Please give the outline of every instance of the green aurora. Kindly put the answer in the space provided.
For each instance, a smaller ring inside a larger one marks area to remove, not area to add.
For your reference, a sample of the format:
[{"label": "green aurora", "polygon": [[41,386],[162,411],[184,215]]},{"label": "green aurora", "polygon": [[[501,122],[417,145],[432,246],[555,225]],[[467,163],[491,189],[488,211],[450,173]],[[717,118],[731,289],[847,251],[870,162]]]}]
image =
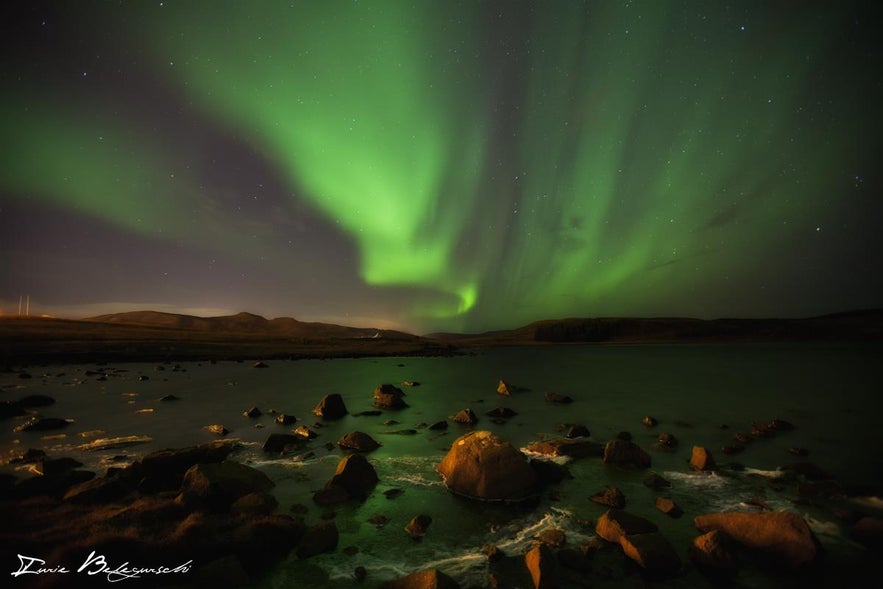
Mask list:
[{"label": "green aurora", "polygon": [[[155,126],[134,108],[116,107],[108,80],[65,101],[57,91],[77,81],[72,57],[49,56],[61,65],[47,74],[53,93],[27,76],[28,55],[4,69],[14,83],[2,101],[7,142],[0,182],[4,202],[63,209],[149,240],[196,248],[239,261],[260,260],[279,274],[279,296],[265,307],[277,314],[302,315],[294,283],[313,266],[338,263],[317,240],[313,251],[288,258],[280,248],[298,215],[316,216],[356,251],[355,274],[346,283],[387,301],[374,316],[414,330],[494,328],[559,316],[683,314],[693,316],[815,313],[879,302],[879,283],[857,276],[848,297],[836,295],[843,257],[867,246],[853,224],[868,213],[871,170],[879,163],[879,115],[863,118],[881,94],[879,80],[867,80],[864,67],[875,59],[848,39],[854,7],[822,3],[791,10],[753,1],[727,8],[691,2],[541,2],[168,2],[114,7],[101,3],[66,9],[78,42],[98,37],[119,78],[133,62],[155,87],[224,136],[249,147],[249,155],[275,178],[274,215],[287,222],[278,226],[229,206],[246,193],[220,198],[224,183],[187,164],[203,143],[174,134],[175,123]],[[342,297],[322,313],[340,317],[347,302]],[[0,297],[18,298],[6,283]]]}]

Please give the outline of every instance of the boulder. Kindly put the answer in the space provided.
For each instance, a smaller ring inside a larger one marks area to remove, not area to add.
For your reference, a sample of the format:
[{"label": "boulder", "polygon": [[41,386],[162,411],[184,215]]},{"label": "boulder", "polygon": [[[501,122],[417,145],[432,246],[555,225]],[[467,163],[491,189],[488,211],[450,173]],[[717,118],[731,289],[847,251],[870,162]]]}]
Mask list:
[{"label": "boulder", "polygon": [[656,497],[655,504],[656,509],[665,514],[675,518],[680,517],[683,513],[683,511],[672,499],[663,497]]},{"label": "boulder", "polygon": [[266,474],[248,466],[232,461],[224,461],[219,463],[194,465],[185,473],[180,492],[181,501],[187,505],[203,505],[215,510],[224,510],[239,498],[252,493],[266,492],[275,486]]},{"label": "boulder", "polygon": [[186,471],[196,464],[218,463],[225,460],[234,448],[234,443],[220,441],[215,443],[177,449],[166,449],[153,452],[144,457],[133,472],[137,470],[137,475],[149,481],[149,487],[153,490],[175,490],[179,488]]},{"label": "boulder", "polygon": [[711,452],[705,448],[700,446],[693,446],[690,461],[690,467],[695,470],[702,471],[708,471],[715,470],[717,466]]},{"label": "boulder", "polygon": [[621,490],[614,486],[609,486],[588,498],[595,503],[618,509],[624,509],[626,505],[626,499]]},{"label": "boulder", "polygon": [[644,534],[658,532],[658,527],[653,522],[638,516],[616,509],[610,509],[599,518],[596,524],[596,534],[607,541],[618,544],[623,536],[635,534]]},{"label": "boulder", "polygon": [[298,558],[303,559],[323,553],[332,551],[336,549],[338,544],[339,536],[338,530],[334,522],[322,522],[308,529],[301,540],[296,552]]},{"label": "boulder", "polygon": [[202,427],[206,430],[216,435],[221,436],[225,436],[230,432],[227,428],[220,424],[213,424]]},{"label": "boulder", "polygon": [[62,499],[75,503],[95,505],[109,503],[118,500],[131,492],[134,489],[119,477],[97,477],[69,488]]},{"label": "boulder", "polygon": [[496,407],[496,408],[486,412],[485,415],[492,417],[498,418],[502,418],[507,419],[515,416],[518,414],[514,410],[501,406]]},{"label": "boulder", "polygon": [[159,401],[166,402],[171,402],[180,400],[180,398],[172,394],[168,394],[161,397],[160,396]]},{"label": "boulder", "polygon": [[261,416],[262,412],[257,407],[253,406],[243,412],[243,416],[250,418],[257,418]]},{"label": "boulder", "polygon": [[478,419],[474,412],[469,408],[465,408],[460,411],[451,418],[455,422],[468,425],[473,425],[477,423]]},{"label": "boulder", "polygon": [[83,463],[75,459],[68,457],[63,457],[51,459],[45,456],[36,460],[31,470],[37,474],[45,476],[53,476],[62,474],[79,467],[83,466]]},{"label": "boulder", "polygon": [[297,417],[293,415],[287,414],[280,414],[276,416],[275,421],[277,424],[284,425],[289,425],[294,423],[297,421]]},{"label": "boulder", "polygon": [[496,390],[498,394],[505,396],[512,396],[512,389],[504,380],[499,380]]},{"label": "boulder", "polygon": [[280,454],[287,451],[299,449],[303,444],[306,438],[298,435],[273,433],[267,438],[263,446],[263,451],[269,453]]},{"label": "boulder", "polygon": [[697,516],[694,520],[695,527],[702,532],[721,531],[738,543],[760,554],[769,557],[771,564],[784,568],[795,569],[811,563],[820,555],[820,545],[803,517],[795,513],[781,511],[713,513]]},{"label": "boulder", "polygon": [[525,555],[525,564],[531,576],[535,589],[551,589],[559,587],[558,583],[557,560],[554,553],[550,547],[543,543],[539,543]]},{"label": "boulder", "polygon": [[644,485],[652,489],[657,491],[663,489],[671,488],[671,484],[668,480],[661,476],[656,473],[651,473],[645,477],[643,481]]},{"label": "boulder", "polygon": [[318,434],[302,424],[293,430],[293,435],[301,438],[305,440],[315,439],[318,435]]},{"label": "boulder", "polygon": [[318,503],[327,505],[345,502],[351,499],[365,500],[379,481],[376,471],[364,456],[360,454],[352,454],[345,457],[340,461],[334,474],[322,490],[318,491],[314,496],[314,500]]},{"label": "boulder", "polygon": [[241,514],[247,516],[269,515],[277,509],[278,505],[277,499],[271,494],[264,492],[254,492],[242,496],[232,503],[230,507],[230,511],[235,514]]},{"label": "boulder", "polygon": [[313,410],[315,415],[325,420],[337,420],[343,418],[348,412],[341,395],[336,393],[332,393],[323,397]]},{"label": "boulder", "polygon": [[675,575],[681,568],[681,560],[671,543],[661,533],[641,533],[622,536],[619,541],[625,555],[644,569],[649,576],[656,578]]},{"label": "boulder", "polygon": [[624,467],[643,468],[649,468],[651,465],[651,457],[642,449],[636,444],[632,442],[616,439],[608,441],[604,449],[603,460],[605,463],[612,464]]},{"label": "boulder", "polygon": [[261,361],[258,361],[253,364],[253,368],[267,368],[269,367],[265,362]]},{"label": "boulder", "polygon": [[553,392],[545,392],[544,397],[546,401],[555,404],[569,404],[573,402],[572,398],[568,396]]},{"label": "boulder", "polygon": [[538,533],[535,537],[539,542],[555,548],[560,548],[566,544],[566,535],[564,531],[556,528],[547,528]]},{"label": "boulder", "polygon": [[403,400],[404,394],[402,390],[390,384],[383,384],[374,389],[374,406],[385,409],[401,409],[409,406]]},{"label": "boulder", "polygon": [[655,418],[651,416],[644,416],[642,419],[642,424],[646,427],[653,427],[657,425],[659,421]]},{"label": "boulder", "polygon": [[861,516],[853,525],[851,531],[852,536],[857,540],[869,546],[879,545],[883,544],[883,517],[877,516]]},{"label": "boulder", "polygon": [[688,553],[690,558],[698,568],[707,574],[718,575],[728,575],[736,572],[738,565],[738,561],[734,552],[732,542],[724,533],[717,529],[694,538]]},{"label": "boulder", "polygon": [[551,484],[556,484],[566,479],[573,478],[569,470],[564,466],[551,461],[538,459],[531,459],[529,463],[531,467],[534,471],[540,484],[544,485]]},{"label": "boulder", "polygon": [[337,443],[341,448],[358,452],[369,452],[379,447],[380,444],[367,434],[359,431],[353,431],[343,436]]},{"label": "boulder", "polygon": [[663,432],[658,436],[658,441],[659,445],[665,447],[669,448],[673,448],[678,445],[678,441],[676,437],[672,434],[668,432]]},{"label": "boulder", "polygon": [[597,443],[584,439],[578,439],[572,440],[564,438],[554,438],[554,439],[532,442],[527,445],[526,450],[529,452],[549,456],[567,456],[572,458],[595,457],[602,457],[604,452],[604,447]]},{"label": "boulder", "polygon": [[587,438],[590,436],[590,432],[586,426],[580,425],[571,425],[567,430],[565,434],[565,438],[569,439],[582,438]]},{"label": "boulder", "polygon": [[455,440],[447,454],[436,469],[442,476],[447,487],[454,492],[468,497],[486,500],[522,500],[536,494],[538,490],[537,478],[524,455],[510,444],[489,431],[472,431]]},{"label": "boulder", "polygon": [[448,429],[448,424],[446,420],[442,420],[429,425],[428,429],[434,431],[443,431]]},{"label": "boulder", "polygon": [[381,585],[381,589],[460,589],[460,585],[450,577],[437,569],[431,569],[422,571],[415,572],[395,580],[387,582]]},{"label": "boulder", "polygon": [[418,540],[422,538],[426,533],[429,527],[432,522],[432,518],[430,516],[421,514],[412,518],[404,528],[405,532],[413,539]]}]

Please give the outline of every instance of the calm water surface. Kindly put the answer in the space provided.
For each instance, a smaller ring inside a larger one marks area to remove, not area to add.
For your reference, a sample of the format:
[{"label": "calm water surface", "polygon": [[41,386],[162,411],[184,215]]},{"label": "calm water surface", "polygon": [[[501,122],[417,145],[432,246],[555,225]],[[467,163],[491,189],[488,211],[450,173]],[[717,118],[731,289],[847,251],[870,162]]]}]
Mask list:
[{"label": "calm water surface", "polygon": [[[155,449],[204,443],[217,439],[201,427],[220,422],[247,446],[233,457],[265,471],[274,481],[282,513],[295,504],[308,505],[307,523],[318,522],[322,511],[310,498],[332,474],[342,453],[322,446],[355,429],[369,433],[383,445],[368,456],[382,480],[368,501],[339,508],[335,519],[341,535],[338,553],[285,563],[263,583],[268,587],[350,586],[354,567],[365,566],[374,582],[433,565],[458,578],[466,586],[481,586],[486,578],[486,560],[476,551],[490,542],[515,555],[527,547],[535,533],[547,527],[563,528],[574,546],[593,534],[590,525],[604,510],[586,497],[614,483],[628,496],[628,510],[655,521],[684,556],[693,536],[692,516],[712,510],[747,508],[743,502],[761,494],[771,507],[796,510],[806,515],[829,552],[847,561],[862,549],[849,541],[829,515],[792,502],[793,497],[760,488],[781,474],[776,470],[797,460],[786,451],[791,445],[810,449],[809,459],[853,489],[883,485],[883,430],[880,426],[881,347],[838,345],[761,345],[643,346],[581,346],[489,349],[461,357],[270,361],[267,369],[254,369],[250,363],[185,363],[174,373],[171,365],[133,364],[29,367],[34,378],[25,381],[12,374],[0,374],[1,398],[15,399],[26,394],[49,394],[58,400],[42,414],[75,420],[60,439],[43,438],[58,432],[13,433],[14,420],[4,422],[0,443],[3,453],[32,446],[74,456],[97,470],[122,453],[132,458]],[[632,432],[637,442],[649,450],[662,430],[672,432],[681,442],[676,452],[651,451],[654,469],[675,484],[669,494],[687,513],[676,521],[654,510],[654,494],[641,483],[646,473],[610,469],[594,458],[569,463],[574,478],[557,486],[558,500],[545,496],[533,510],[487,505],[457,498],[446,491],[434,469],[452,440],[467,430],[453,423],[446,434],[422,429],[413,437],[388,433],[443,419],[468,406],[480,416],[479,429],[490,429],[520,447],[541,437],[555,435],[558,423],[586,424],[595,440],[606,441],[624,429]],[[375,385],[418,380],[420,387],[404,388],[410,408],[376,417],[349,417],[325,424],[313,445],[314,459],[268,459],[259,449],[269,433],[289,430],[274,423],[270,410],[293,414],[308,426],[317,420],[310,412],[323,394],[341,393],[351,413],[370,409]],[[753,443],[744,453],[728,457],[718,451],[753,422],[776,417],[796,424],[796,430]],[[691,473],[686,465],[692,445],[703,445],[715,452],[719,463],[737,460],[749,470],[712,476]],[[103,437],[145,435],[153,442],[98,453],[75,450],[89,430],[104,430]],[[401,531],[409,519],[422,512],[434,518],[425,540],[415,543]],[[484,413],[501,404],[519,413],[504,425],[493,425]],[[565,407],[544,403],[544,390],[570,395],[576,402]],[[500,378],[524,389],[508,399],[495,393]],[[776,586],[776,581],[739,573],[746,586]],[[677,586],[704,586],[704,580],[693,572]],[[266,413],[256,421],[241,416],[253,404]],[[639,423],[644,414],[658,418],[659,426],[649,430]],[[382,529],[366,521],[377,513],[390,518]],[[387,500],[382,492],[393,487],[405,490],[396,500]],[[110,373],[105,382],[84,373],[95,369]],[[166,393],[182,398],[176,402],[159,402]],[[340,550],[348,545],[360,549],[351,557]],[[381,425],[390,418],[400,425]]]}]

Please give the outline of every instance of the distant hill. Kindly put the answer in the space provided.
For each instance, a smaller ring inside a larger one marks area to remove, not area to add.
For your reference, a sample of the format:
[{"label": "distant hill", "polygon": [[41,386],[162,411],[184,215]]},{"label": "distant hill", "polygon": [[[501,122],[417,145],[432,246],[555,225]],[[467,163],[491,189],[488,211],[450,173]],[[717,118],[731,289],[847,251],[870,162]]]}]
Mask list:
[{"label": "distant hill", "polygon": [[628,343],[653,342],[758,341],[849,340],[859,341],[883,340],[883,308],[839,313],[809,318],[785,319],[774,318],[758,319],[726,318],[707,320],[702,319],[670,317],[662,318],[572,318],[539,321],[514,329],[471,334],[437,333],[425,337],[462,345],[480,345],[540,343]]},{"label": "distant hill", "polygon": [[91,322],[173,329],[220,334],[225,333],[241,335],[246,334],[255,336],[294,337],[315,339],[338,338],[375,338],[405,340],[417,340],[417,336],[399,331],[370,328],[358,328],[318,322],[302,322],[289,317],[282,317],[269,320],[259,315],[243,312],[228,316],[205,317],[150,311],[137,311],[96,316],[83,320]]}]

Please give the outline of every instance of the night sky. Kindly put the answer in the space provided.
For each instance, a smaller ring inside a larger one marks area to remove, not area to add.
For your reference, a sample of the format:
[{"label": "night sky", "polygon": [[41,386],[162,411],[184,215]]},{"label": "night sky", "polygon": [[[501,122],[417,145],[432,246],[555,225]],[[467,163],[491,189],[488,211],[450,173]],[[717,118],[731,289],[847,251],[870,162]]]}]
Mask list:
[{"label": "night sky", "polygon": [[875,1],[590,2],[354,1],[238,2],[153,0],[137,2],[4,2],[0,83],[3,140],[0,164],[0,310],[17,314],[19,295],[31,295],[31,312],[76,317],[143,309],[211,315],[239,312],[411,330],[479,331],[568,316],[804,316],[883,305],[883,197],[881,193],[883,76],[882,21]]}]

